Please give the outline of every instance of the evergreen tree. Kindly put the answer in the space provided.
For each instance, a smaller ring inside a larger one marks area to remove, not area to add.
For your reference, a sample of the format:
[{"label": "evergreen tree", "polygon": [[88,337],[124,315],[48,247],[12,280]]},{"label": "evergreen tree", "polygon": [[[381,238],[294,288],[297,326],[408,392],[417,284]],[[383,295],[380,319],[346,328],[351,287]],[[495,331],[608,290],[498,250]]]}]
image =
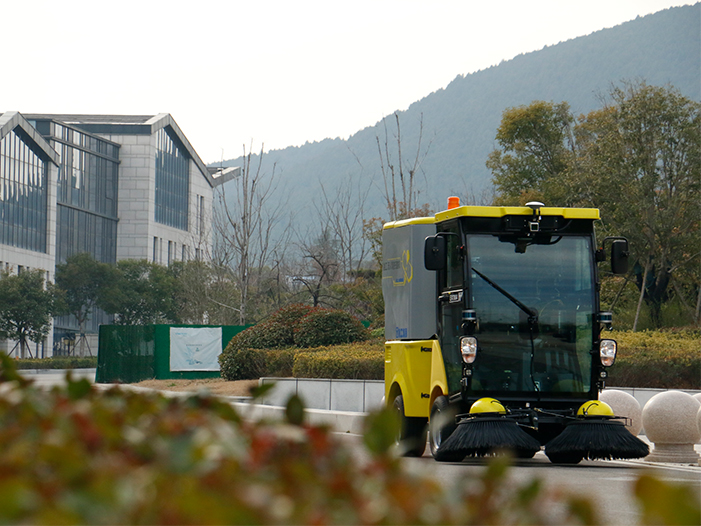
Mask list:
[{"label": "evergreen tree", "polygon": [[31,354],[28,341],[38,343],[45,339],[51,327],[52,315],[60,308],[60,296],[56,293],[52,284],[48,283],[44,287],[44,272],[38,269],[24,271],[16,275],[11,275],[6,272],[0,273],[0,338],[8,338],[16,341],[19,348],[19,355],[22,359]]}]

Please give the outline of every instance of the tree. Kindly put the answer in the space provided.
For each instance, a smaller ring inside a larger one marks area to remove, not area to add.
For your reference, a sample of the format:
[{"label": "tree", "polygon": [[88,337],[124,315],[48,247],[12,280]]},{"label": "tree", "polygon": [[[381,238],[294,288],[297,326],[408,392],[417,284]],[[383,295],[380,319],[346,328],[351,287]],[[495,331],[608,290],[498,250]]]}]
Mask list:
[{"label": "tree", "polygon": [[524,204],[531,200],[540,200],[549,205],[567,205],[572,197],[566,192],[567,186],[565,182],[573,166],[576,155],[576,146],[574,138],[574,129],[575,121],[566,102],[556,103],[540,101],[535,101],[528,105],[510,108],[503,112],[501,123],[497,131],[496,138],[499,147],[491,153],[486,164],[492,172],[497,194],[496,203],[501,204]]},{"label": "tree", "polygon": [[593,206],[601,209],[604,235],[625,235],[630,241],[636,279],[642,301],[647,302],[654,326],[661,326],[662,304],[674,295],[698,324],[701,307],[701,281],[699,262],[701,207],[701,137],[700,104],[681,95],[676,89],[629,82],[620,87],[613,87],[602,108],[574,120],[566,103],[555,104],[536,101],[530,105],[505,111],[496,137],[500,147],[491,154],[487,165],[492,171],[499,202],[506,204],[524,204],[527,200],[538,199],[550,205],[569,206]]},{"label": "tree", "polygon": [[11,353],[18,347],[20,357],[25,358],[27,353],[31,356],[28,340],[37,343],[45,339],[51,327],[52,317],[55,313],[63,308],[60,304],[60,294],[55,291],[52,283],[44,283],[44,272],[40,269],[25,270],[15,276],[3,271],[0,275],[0,337],[15,340],[17,344]]},{"label": "tree", "polygon": [[233,204],[229,203],[226,198],[224,185],[221,186],[218,197],[219,205],[214,217],[215,234],[217,238],[215,253],[213,259],[215,265],[230,272],[231,279],[237,287],[239,297],[235,309],[239,315],[239,324],[244,325],[249,318],[249,301],[254,288],[261,280],[265,270],[282,264],[288,234],[286,229],[281,228],[279,235],[275,237],[274,227],[281,227],[281,206],[270,206],[272,197],[276,187],[275,164],[269,177],[262,169],[263,155],[263,146],[254,167],[250,150],[247,156],[244,147],[243,164],[240,176],[233,180],[234,191]]},{"label": "tree", "polygon": [[338,243],[334,240],[327,225],[322,225],[321,234],[312,242],[307,241],[310,235],[299,236],[298,247],[304,262],[297,271],[293,279],[297,283],[302,285],[311,296],[313,306],[317,308],[323,302],[322,298],[328,286],[337,281],[339,276]]},{"label": "tree", "polygon": [[97,261],[88,253],[79,253],[67,258],[66,263],[57,265],[55,276],[56,286],[64,293],[66,312],[74,316],[78,324],[81,337],[79,341],[79,355],[85,355],[85,326],[94,308],[99,304],[103,290],[116,278],[116,270],[114,266]]},{"label": "tree", "polygon": [[701,295],[701,278],[699,274],[701,204],[701,104],[684,97],[675,88],[649,86],[644,83],[626,83],[621,87],[613,88],[603,108],[590,113],[581,127],[581,186],[590,192],[592,204],[602,209],[610,231],[629,237],[636,266],[635,272],[642,299],[648,304],[654,325],[660,326],[662,305],[673,291],[691,314]]},{"label": "tree", "polygon": [[238,323],[239,319],[238,311],[230,305],[231,299],[238,295],[238,291],[230,278],[230,273],[220,267],[215,266],[210,262],[191,260],[174,262],[167,268],[174,278],[174,307],[175,317],[179,323],[232,325]]},{"label": "tree", "polygon": [[384,141],[378,135],[376,138],[384,187],[384,196],[390,221],[414,217],[414,212],[418,205],[418,194],[415,184],[415,178],[423,161],[428,154],[430,147],[430,143],[423,152],[421,144],[423,139],[423,113],[420,120],[418,138],[415,157],[408,162],[402,153],[402,140],[399,113],[395,112],[396,133],[393,137],[396,141],[396,150],[390,144],[386,118],[383,119],[384,133]]},{"label": "tree", "polygon": [[176,291],[174,275],[166,267],[144,260],[122,260],[117,263],[117,276],[104,292],[104,298],[101,302],[102,309],[116,316],[115,323],[125,325],[143,325],[157,323],[177,322],[176,304],[174,300]]},{"label": "tree", "polygon": [[337,245],[336,253],[340,267],[341,279],[346,280],[350,274],[359,272],[366,263],[365,259],[368,255],[367,240],[363,234],[365,206],[370,190],[369,186],[363,191],[359,190],[360,186],[349,176],[337,189],[335,196],[330,195],[321,181],[320,186],[322,195],[320,204],[315,202],[318,220],[328,230],[327,235],[332,235]]}]

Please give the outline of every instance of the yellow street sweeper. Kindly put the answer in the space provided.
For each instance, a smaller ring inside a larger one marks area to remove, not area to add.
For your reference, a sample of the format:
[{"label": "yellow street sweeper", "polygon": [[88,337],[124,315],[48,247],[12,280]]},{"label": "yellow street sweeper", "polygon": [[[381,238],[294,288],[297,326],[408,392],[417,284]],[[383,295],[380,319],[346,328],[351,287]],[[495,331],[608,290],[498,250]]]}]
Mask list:
[{"label": "yellow street sweeper", "polygon": [[611,314],[599,309],[599,262],[607,260],[606,245],[610,247],[611,271],[615,274],[627,273],[628,241],[622,238],[606,238],[598,248],[593,227],[600,215],[597,209],[548,207],[535,201],[523,207],[460,206],[457,198],[449,198],[449,208],[432,216],[396,221],[384,225],[382,282],[385,305],[385,401],[401,416],[402,428],[398,440],[406,455],[422,455],[427,441],[436,461],[455,461],[510,450],[519,458],[530,458],[543,446],[551,462],[576,463],[583,459],[638,458],[648,454],[648,446],[631,434],[605,403],[596,400],[616,355],[616,341],[605,338],[605,330],[611,326]]}]

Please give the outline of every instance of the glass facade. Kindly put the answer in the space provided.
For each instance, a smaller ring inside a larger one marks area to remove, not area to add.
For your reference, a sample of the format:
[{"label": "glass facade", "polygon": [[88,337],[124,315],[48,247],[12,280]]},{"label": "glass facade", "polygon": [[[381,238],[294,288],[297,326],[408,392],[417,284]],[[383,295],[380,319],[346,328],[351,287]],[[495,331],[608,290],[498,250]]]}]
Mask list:
[{"label": "glass facade", "polygon": [[[57,187],[56,263],[63,263],[72,255],[84,252],[90,253],[99,262],[116,264],[118,211],[117,206],[119,158],[119,146],[95,136],[50,120],[42,120],[33,123],[39,132],[47,139],[60,157]],[[55,338],[57,342],[79,330],[77,322],[73,316],[55,317]],[[97,332],[100,324],[111,323],[111,317],[95,307],[85,328],[89,332]]]},{"label": "glass facade", "polygon": [[[117,229],[118,158],[119,146],[57,123],[52,123],[51,138],[52,146],[61,157],[57,188],[57,262],[63,262],[71,255],[82,252],[88,252],[98,261],[109,263],[116,263]],[[40,133],[44,126],[38,126]]]},{"label": "glass facade", "polygon": [[155,178],[156,182],[155,195],[155,221],[163,224],[183,230],[188,230],[189,164],[189,159],[184,148],[169,135],[165,127],[156,132],[156,157]]},{"label": "glass facade", "polygon": [[47,248],[47,176],[48,170],[47,163],[34,153],[28,145],[13,131],[0,140],[0,244],[10,245],[16,247],[45,253]]}]

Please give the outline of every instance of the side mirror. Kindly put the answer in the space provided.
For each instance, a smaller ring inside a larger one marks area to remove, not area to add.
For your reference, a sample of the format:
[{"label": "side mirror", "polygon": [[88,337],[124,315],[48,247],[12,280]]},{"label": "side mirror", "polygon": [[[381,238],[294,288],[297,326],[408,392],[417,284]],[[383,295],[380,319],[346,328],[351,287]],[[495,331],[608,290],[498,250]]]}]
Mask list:
[{"label": "side mirror", "polygon": [[612,273],[616,275],[627,274],[629,265],[628,259],[629,257],[629,252],[628,241],[624,239],[617,239],[612,242],[611,251],[611,267]]},{"label": "side mirror", "polygon": [[430,236],[425,239],[424,264],[426,269],[436,271],[445,269],[446,263],[446,239],[442,236],[437,235],[433,236]]}]

